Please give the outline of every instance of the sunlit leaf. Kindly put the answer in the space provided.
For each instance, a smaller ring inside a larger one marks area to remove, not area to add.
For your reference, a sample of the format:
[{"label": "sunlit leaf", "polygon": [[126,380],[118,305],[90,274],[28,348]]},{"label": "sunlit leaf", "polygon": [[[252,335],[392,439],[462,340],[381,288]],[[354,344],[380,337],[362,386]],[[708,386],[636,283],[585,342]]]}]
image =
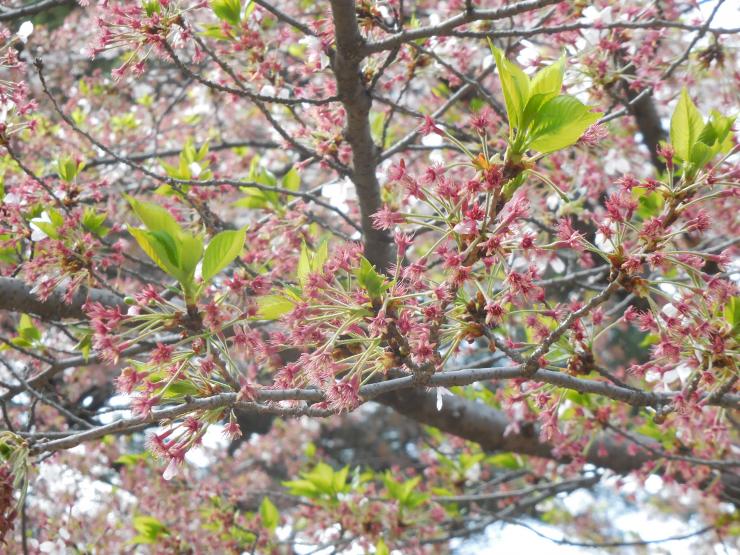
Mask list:
[{"label": "sunlit leaf", "polygon": [[689,160],[691,149],[701,133],[704,126],[703,119],[697,108],[689,96],[686,88],[684,87],[681,92],[679,100],[674,110],[671,120],[670,133],[671,143],[678,157],[684,160]]},{"label": "sunlit leaf", "polygon": [[203,260],[202,275],[204,281],[208,281],[226,267],[238,257],[243,249],[246,235],[246,227],[239,230],[231,230],[223,231],[214,236],[206,248]]}]

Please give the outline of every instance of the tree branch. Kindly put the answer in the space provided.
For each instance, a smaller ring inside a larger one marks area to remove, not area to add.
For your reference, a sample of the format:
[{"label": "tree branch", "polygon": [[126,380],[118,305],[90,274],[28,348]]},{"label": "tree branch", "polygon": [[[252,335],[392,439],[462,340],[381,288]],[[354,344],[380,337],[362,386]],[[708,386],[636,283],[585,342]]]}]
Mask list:
[{"label": "tree branch", "polygon": [[493,9],[473,9],[467,10],[436,25],[422,27],[412,30],[404,30],[385,39],[368,44],[364,48],[364,53],[369,54],[390,49],[409,41],[443,35],[462,25],[478,21],[490,21],[503,19],[558,3],[561,0],[525,0]]},{"label": "tree branch", "polygon": [[365,41],[360,32],[357,20],[354,0],[331,0],[331,6],[336,38],[336,47],[331,60],[340,99],[346,111],[346,138],[352,148],[353,156],[353,166],[351,178],[355,186],[361,211],[361,224],[364,235],[366,257],[381,270],[386,270],[392,262],[394,257],[393,243],[389,233],[374,228],[371,216],[382,208],[379,183],[376,176],[377,148],[372,139],[369,116],[372,101],[361,75],[360,66],[363,56]]},{"label": "tree branch", "polygon": [[59,6],[75,4],[74,0],[42,0],[34,4],[23,6],[19,8],[6,10],[2,9],[0,12],[0,21],[10,21],[21,18],[30,17],[49,9]]},{"label": "tree branch", "polygon": [[[558,455],[555,446],[541,441],[536,427],[522,426],[519,430],[509,429],[510,422],[503,413],[481,403],[466,400],[456,395],[444,396],[442,410],[437,410],[437,396],[434,392],[414,391],[395,392],[382,397],[379,401],[418,422],[436,427],[442,431],[479,444],[484,450],[510,452],[562,461],[568,460]],[[647,462],[655,459],[655,455],[646,449],[640,449],[634,454],[626,448],[625,441],[620,441],[610,434],[602,433],[593,438],[584,457],[585,461],[601,468],[609,469],[620,474],[625,474],[639,469]],[[721,472],[723,484],[729,490],[728,496],[735,500],[740,489],[740,476],[730,472]],[[644,442],[650,446],[656,443],[645,437]]]},{"label": "tree branch", "polygon": [[39,300],[32,291],[32,287],[19,279],[0,277],[0,310],[23,313],[31,313],[45,319],[52,319],[87,318],[81,307],[88,301],[99,302],[106,306],[118,306],[125,310],[127,307],[121,298],[113,293],[98,289],[87,290],[83,289],[78,290],[72,299],[72,303],[65,303],[63,299],[63,293],[56,291],[45,301]]}]

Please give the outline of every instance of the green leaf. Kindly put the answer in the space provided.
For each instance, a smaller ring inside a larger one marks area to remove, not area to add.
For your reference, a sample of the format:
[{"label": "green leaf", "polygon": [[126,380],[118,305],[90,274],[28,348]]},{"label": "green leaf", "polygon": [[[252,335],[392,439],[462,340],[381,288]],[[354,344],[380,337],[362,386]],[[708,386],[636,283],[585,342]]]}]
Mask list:
[{"label": "green leaf", "polygon": [[122,455],[115,460],[114,463],[128,467],[133,466],[137,464],[141,461],[145,461],[148,457],[148,453],[144,452],[145,453],[133,454],[128,454]]},{"label": "green leaf", "polygon": [[642,349],[652,345],[659,343],[660,338],[657,334],[649,333],[641,340],[639,345]]},{"label": "green leaf", "polygon": [[586,129],[600,118],[600,113],[589,112],[590,108],[571,96],[561,95],[544,103],[538,113],[530,137],[529,148],[536,150],[544,154],[565,148],[576,143]]},{"label": "green leaf", "polygon": [[637,212],[643,221],[655,216],[659,214],[664,204],[664,197],[659,191],[652,191],[652,192],[640,187],[635,187],[632,191],[632,196],[639,202]]},{"label": "green leaf", "polygon": [[313,499],[319,497],[320,493],[314,482],[303,479],[301,480],[286,481],[281,484],[288,488],[291,495],[308,497]]},{"label": "green leaf", "polygon": [[39,229],[49,237],[53,239],[58,239],[60,238],[56,228],[52,223],[41,221],[33,221],[32,219],[32,224]]},{"label": "green leaf", "polygon": [[672,116],[671,121],[670,134],[671,142],[676,154],[681,160],[688,161],[691,154],[692,147],[698,139],[704,126],[703,119],[697,108],[689,96],[686,87],[681,90],[681,95]]},{"label": "green leaf", "polygon": [[180,263],[180,267],[184,275],[191,281],[197,265],[203,255],[203,240],[201,236],[183,232],[179,237]]},{"label": "green leaf", "polygon": [[316,252],[313,256],[311,260],[311,271],[319,273],[323,271],[324,265],[328,259],[328,242],[324,239],[319,246]]},{"label": "green leaf", "polygon": [[176,278],[180,273],[179,268],[171,262],[170,257],[167,250],[157,238],[150,232],[143,229],[135,228],[129,228],[128,231],[134,237],[141,248],[164,272]]},{"label": "green leaf", "polygon": [[688,161],[692,164],[694,168],[698,169],[702,167],[713,158],[716,153],[715,149],[700,141],[697,141],[691,148],[691,149]]},{"label": "green leaf", "polygon": [[264,193],[264,192],[258,189],[246,187],[242,187],[241,190],[246,193],[246,196],[233,202],[232,205],[234,206],[253,209],[267,208],[269,204],[268,199]]},{"label": "green leaf", "polygon": [[51,221],[55,227],[60,227],[64,222],[64,216],[58,211],[50,207],[47,211]]},{"label": "green leaf", "polygon": [[300,187],[301,182],[301,178],[296,169],[293,167],[282,177],[282,187],[289,190],[294,191],[298,191]]},{"label": "green leaf", "polygon": [[308,479],[321,491],[327,494],[331,495],[335,492],[334,485],[334,471],[332,467],[324,463],[319,463],[312,471],[304,476]]},{"label": "green leaf", "polygon": [[161,248],[160,252],[164,252],[167,258],[167,260],[180,274],[181,267],[180,250],[176,241],[171,234],[164,231],[157,230],[155,231],[150,231],[149,234],[150,239]]},{"label": "green leaf", "polygon": [[721,152],[726,153],[732,148],[732,139],[730,132],[735,119],[734,117],[725,117],[715,110],[713,110],[708,121],[707,121],[697,139],[696,143],[692,146],[689,159],[694,168],[701,168],[711,160],[717,153]]},{"label": "green leaf", "polygon": [[95,209],[90,207],[86,207],[81,222],[84,227],[91,232],[101,237],[105,236],[109,230],[102,225],[107,217],[106,213],[96,213]]},{"label": "green leaf", "polygon": [[401,501],[406,501],[415,488],[416,488],[421,481],[421,476],[417,476],[403,483],[400,489]]},{"label": "green leaf", "polygon": [[504,453],[495,455],[488,458],[487,461],[491,464],[500,467],[513,470],[517,469],[521,467],[521,465],[517,457],[511,453]]},{"label": "green leaf", "polygon": [[90,353],[92,349],[92,333],[85,333],[79,341],[72,349],[81,353],[86,363],[88,361]]},{"label": "green leaf", "polygon": [[311,270],[311,256],[304,240],[302,246],[297,268],[297,279],[299,283],[303,286],[307,277]]},{"label": "green leaf", "polygon": [[534,121],[538,119],[538,114],[543,104],[552,98],[549,94],[539,93],[531,96],[529,99],[521,117],[521,132],[517,137],[522,137],[526,136],[526,132],[531,126]]},{"label": "green leaf", "polygon": [[128,195],[124,195],[137,216],[149,231],[164,231],[173,237],[177,237],[183,230],[169,211],[158,205],[153,203],[138,200]]},{"label": "green leaf", "polygon": [[33,227],[37,228],[49,237],[55,239],[61,239],[58,229],[64,222],[64,217],[56,210],[52,208],[48,208],[38,217],[32,218],[29,223]]},{"label": "green leaf", "polygon": [[29,342],[38,341],[41,339],[41,333],[27,314],[22,314],[20,318],[17,330],[20,337]]},{"label": "green leaf", "polygon": [[734,296],[726,304],[724,310],[724,315],[726,319],[734,330],[740,326],[740,297]]},{"label": "green leaf", "polygon": [[300,495],[312,498],[316,498],[322,495],[335,499],[339,493],[346,492],[350,487],[346,484],[346,480],[349,470],[347,466],[335,473],[332,467],[322,462],[318,464],[309,472],[301,474],[301,480],[283,482],[283,485],[289,488],[292,495]]},{"label": "green leaf", "polygon": [[360,266],[355,272],[359,285],[366,290],[371,299],[376,299],[380,297],[386,287],[384,284],[385,278],[375,270],[374,266],[363,256],[360,261]]},{"label": "green leaf", "polygon": [[246,227],[239,230],[231,230],[223,231],[214,236],[206,248],[203,260],[202,275],[204,281],[208,281],[214,276],[234,261],[241,253],[244,246],[246,235]]},{"label": "green leaf", "polygon": [[735,116],[728,117],[724,116],[715,110],[712,110],[710,116],[710,121],[716,133],[716,141],[720,146],[720,152],[725,153],[730,151],[733,145],[732,136],[732,127],[735,122],[736,118]]},{"label": "green leaf", "polygon": [[84,163],[79,161],[79,163],[68,156],[63,156],[57,160],[57,173],[62,180],[69,183],[73,181],[79,173],[84,167]]},{"label": "green leaf", "polygon": [[271,531],[274,531],[280,520],[280,515],[278,510],[268,497],[264,497],[260,505],[259,511],[263,526]]},{"label": "green leaf", "polygon": [[565,70],[565,57],[563,55],[554,63],[538,71],[531,80],[531,84],[529,90],[529,94],[530,98],[537,94],[543,94],[553,98],[559,95],[562,87],[563,78]]},{"label": "green leaf", "polygon": [[175,166],[163,161],[160,161],[160,164],[163,168],[168,176],[174,179],[183,180],[188,180],[190,177],[188,172],[183,172],[181,166]]},{"label": "green leaf", "polygon": [[332,482],[332,487],[334,492],[338,493],[342,492],[345,488],[347,477],[349,472],[349,468],[350,467],[346,466],[341,469],[333,473]]},{"label": "green leaf", "polygon": [[203,36],[216,40],[229,40],[229,38],[222,29],[220,24],[203,24]]},{"label": "green leaf", "polygon": [[241,18],[241,4],[240,0],[211,0],[211,7],[218,18],[231,24],[232,25],[239,25]]},{"label": "green leaf", "polygon": [[12,344],[18,347],[23,348],[30,348],[33,346],[32,343],[22,337],[18,336],[20,337],[15,337],[10,340]]},{"label": "green leaf", "polygon": [[377,542],[375,546],[375,555],[389,555],[390,553],[388,548],[383,539],[382,538],[377,541]]},{"label": "green leaf", "polygon": [[168,400],[179,399],[183,399],[188,396],[197,396],[200,392],[199,388],[192,382],[185,380],[178,380],[169,384],[166,389],[162,393],[162,397]]},{"label": "green leaf", "polygon": [[535,119],[538,112],[543,104],[560,94],[565,67],[565,58],[561,57],[559,60],[549,66],[542,69],[535,75],[531,82],[529,92],[529,97],[523,112],[522,119],[520,123],[522,130],[526,130]]},{"label": "green leaf", "polygon": [[257,303],[259,308],[257,316],[259,319],[270,320],[275,320],[292,310],[295,306],[294,302],[284,297],[276,295],[269,295],[257,298]]},{"label": "green leaf", "polygon": [[161,14],[161,8],[159,0],[145,0],[142,2],[142,6],[147,16],[147,17],[151,17],[154,13]]},{"label": "green leaf", "polygon": [[[240,545],[245,547],[249,546],[251,551],[251,548],[257,539],[257,537],[254,533],[237,526],[233,526],[229,528],[229,534],[233,540],[234,540]],[[246,548],[243,552],[247,552]]]},{"label": "green leaf", "polygon": [[591,396],[586,394],[580,393],[576,391],[571,390],[566,393],[566,398],[575,404],[589,408],[593,408],[594,404]]},{"label": "green leaf", "polygon": [[513,132],[513,128],[519,128],[524,110],[530,95],[530,86],[529,77],[515,64],[506,59],[503,51],[497,48],[489,41],[490,47],[496,61],[507,111],[510,127]]},{"label": "green leaf", "polygon": [[142,515],[134,517],[133,525],[136,531],[140,534],[129,541],[132,543],[139,544],[153,544],[162,536],[169,535],[169,532],[164,524],[154,517]]}]

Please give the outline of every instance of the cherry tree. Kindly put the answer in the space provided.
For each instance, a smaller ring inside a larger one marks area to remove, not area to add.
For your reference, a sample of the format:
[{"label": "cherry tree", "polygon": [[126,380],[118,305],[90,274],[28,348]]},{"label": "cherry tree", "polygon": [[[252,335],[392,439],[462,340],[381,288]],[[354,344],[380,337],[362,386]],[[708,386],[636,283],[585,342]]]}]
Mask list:
[{"label": "cherry tree", "polygon": [[[0,11],[0,539],[8,553],[442,553],[496,525],[523,526],[564,546],[628,548],[681,539],[697,554],[734,545],[738,531],[738,342],[740,323],[737,256],[740,173],[734,128],[740,82],[738,29],[722,17],[727,5],[694,1],[420,0],[129,0],[9,0]],[[682,523],[682,534],[668,537],[620,526],[618,516],[628,511]]]}]

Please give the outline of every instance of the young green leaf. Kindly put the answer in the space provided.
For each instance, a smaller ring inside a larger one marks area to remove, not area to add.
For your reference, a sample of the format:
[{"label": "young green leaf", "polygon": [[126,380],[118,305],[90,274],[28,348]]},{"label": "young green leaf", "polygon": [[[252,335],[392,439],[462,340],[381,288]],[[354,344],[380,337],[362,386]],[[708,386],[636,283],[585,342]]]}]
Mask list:
[{"label": "young green leaf", "polygon": [[294,191],[298,191],[300,187],[301,179],[296,169],[293,167],[282,177],[282,187],[289,190]]},{"label": "young green leaf", "polygon": [[537,116],[540,109],[547,101],[559,95],[562,84],[565,67],[565,58],[561,57],[558,61],[540,70],[534,77],[531,82],[529,90],[529,96],[520,123],[521,131],[525,131],[531,123],[539,119]]},{"label": "young green leaf", "polygon": [[240,0],[211,0],[211,7],[218,18],[231,24],[232,25],[239,25],[241,18],[241,4]]},{"label": "young green leaf", "polygon": [[107,216],[106,213],[97,213],[94,208],[86,207],[81,222],[84,227],[91,232],[101,237],[105,236],[109,230],[103,226]]},{"label": "young green leaf", "polygon": [[158,205],[153,203],[138,200],[128,195],[123,195],[131,206],[135,213],[149,231],[164,231],[174,238],[183,231],[170,212]]},{"label": "young green leaf", "polygon": [[332,488],[335,493],[342,493],[345,489],[347,478],[349,472],[349,468],[350,467],[346,466],[341,469],[335,472],[334,473],[332,479]]},{"label": "young green leaf", "polygon": [[181,250],[175,238],[165,231],[158,230],[149,232],[149,237],[162,249],[166,256],[169,263],[178,270],[182,270],[180,253],[181,255]]},{"label": "young green leaf", "polygon": [[489,40],[489,44],[494,55],[499,73],[502,89],[504,96],[510,127],[510,133],[516,128],[520,128],[523,113],[530,95],[530,86],[529,77],[515,64],[507,60],[503,52],[499,49],[494,47]]},{"label": "young green leaf", "polygon": [[551,99],[542,105],[536,117],[536,121],[531,132],[531,140],[528,147],[544,154],[559,150],[575,144],[587,128],[599,119],[600,113],[590,112],[588,107],[572,96],[562,95]]},{"label": "young green leaf", "polygon": [[258,189],[247,187],[242,187],[240,188],[246,195],[246,196],[233,202],[232,205],[234,206],[253,209],[259,209],[269,207],[269,200],[263,191]]},{"label": "young green leaf", "polygon": [[263,526],[271,531],[274,531],[280,520],[280,515],[278,510],[268,497],[264,497],[260,505],[259,511]]},{"label": "young green leaf", "polygon": [[324,239],[319,246],[316,252],[313,256],[311,262],[311,271],[316,272],[321,272],[325,263],[328,259],[328,242]]},{"label": "young green leaf", "polygon": [[257,317],[266,320],[275,320],[279,318],[283,315],[291,311],[295,306],[294,302],[284,297],[276,295],[268,295],[257,298],[258,310]]},{"label": "young green leaf", "polygon": [[50,208],[45,210],[40,217],[32,218],[29,223],[32,229],[37,229],[43,234],[51,238],[56,239],[60,238],[58,230],[59,225],[54,217],[55,209]]},{"label": "young green leaf", "polygon": [[152,232],[137,228],[129,228],[128,231],[135,239],[143,251],[166,273],[177,279],[180,272],[176,263],[172,260],[171,247],[168,248],[168,242],[165,237],[173,239],[164,232],[160,232],[160,237],[156,237]]},{"label": "young green leaf", "polygon": [[161,8],[159,0],[145,0],[142,4],[147,17],[152,17],[153,13],[161,14]]},{"label": "young green leaf", "polygon": [[134,518],[133,525],[135,529],[139,534],[129,542],[136,544],[154,544],[162,536],[170,535],[167,527],[157,519],[151,516],[140,515]]},{"label": "young green leaf", "polygon": [[377,272],[372,264],[363,256],[360,261],[360,266],[355,272],[359,285],[368,292],[368,294],[371,299],[375,299],[379,298],[385,289],[384,282],[385,280],[383,276]]},{"label": "young green leaf", "polygon": [[64,156],[57,160],[57,173],[62,180],[69,183],[73,181],[78,174],[83,169],[85,164],[77,161],[68,156]]},{"label": "young green leaf", "polygon": [[246,235],[246,227],[239,230],[232,230],[222,231],[212,238],[205,251],[202,268],[202,276],[204,281],[208,281],[214,276],[234,261],[241,253],[244,246]]},{"label": "young green leaf", "polygon": [[740,297],[734,296],[727,302],[724,308],[724,315],[726,319],[730,325],[733,331],[740,327]]},{"label": "young green leaf", "polygon": [[488,458],[487,461],[492,465],[512,470],[515,470],[521,467],[521,465],[519,461],[515,455],[511,453],[502,453]]},{"label": "young green leaf", "polygon": [[311,256],[309,252],[308,248],[305,242],[303,242],[297,268],[297,279],[299,283],[303,286],[307,277],[311,270]]},{"label": "young green leaf", "polygon": [[689,96],[685,87],[684,87],[671,119],[670,136],[672,145],[676,154],[681,160],[688,161],[691,155],[691,149],[698,139],[704,127],[704,123],[701,114]]},{"label": "young green leaf", "polygon": [[28,342],[39,341],[41,338],[41,333],[27,314],[22,314],[19,321],[17,329],[19,336]]},{"label": "young green leaf", "polygon": [[176,399],[183,399],[188,396],[197,396],[200,392],[199,388],[191,381],[181,380],[176,381],[172,382],[164,389],[159,393],[163,399],[171,400]]},{"label": "young green leaf", "polygon": [[180,263],[180,267],[184,275],[188,277],[188,281],[192,280],[196,267],[198,263],[203,255],[203,240],[201,236],[183,232],[179,237]]},{"label": "young green leaf", "polygon": [[114,464],[122,465],[128,467],[134,466],[142,461],[146,461],[149,456],[148,452],[144,452],[142,453],[126,454],[118,457],[114,462]]},{"label": "young green leaf", "polygon": [[536,94],[544,94],[552,98],[559,95],[561,90],[565,69],[565,56],[563,55],[554,63],[538,71],[534,76],[531,81],[529,92],[530,97]]},{"label": "young green leaf", "polygon": [[735,118],[722,116],[719,112],[713,110],[708,121],[707,121],[692,148],[689,158],[689,162],[697,169],[702,167],[710,161],[714,156],[720,152],[727,153],[732,147],[732,137],[730,133]]}]

